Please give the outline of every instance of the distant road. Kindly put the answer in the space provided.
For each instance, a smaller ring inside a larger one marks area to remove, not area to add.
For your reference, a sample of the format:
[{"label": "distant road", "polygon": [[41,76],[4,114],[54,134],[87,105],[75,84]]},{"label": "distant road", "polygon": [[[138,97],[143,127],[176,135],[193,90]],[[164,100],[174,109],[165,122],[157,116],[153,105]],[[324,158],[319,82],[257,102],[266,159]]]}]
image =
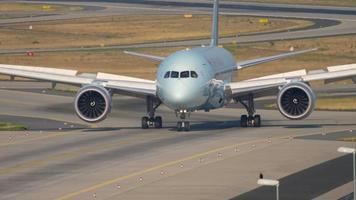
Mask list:
[{"label": "distant road", "polygon": [[[237,37],[228,37],[220,39],[222,44],[231,43],[236,40],[240,43],[248,43],[268,41],[297,39],[334,36],[341,35],[348,35],[356,33],[356,8],[316,6],[302,6],[275,4],[251,3],[244,3],[224,2],[221,6],[221,14],[226,15],[255,16],[288,18],[295,19],[304,19],[314,21],[316,25],[301,29],[293,29],[288,31],[265,33],[249,35],[241,35]],[[75,2],[65,1],[35,1],[19,1],[23,2],[50,3],[68,5],[78,5],[90,8],[89,10],[78,11],[70,13],[56,13],[55,15],[34,17],[30,18],[21,18],[0,20],[0,25],[4,24],[37,21],[57,20],[92,17],[108,16],[126,14],[175,13],[183,13],[187,12],[209,14],[211,11],[211,4],[199,1],[184,1],[162,0],[158,1],[150,0],[120,0],[92,1],[80,1]],[[0,50],[0,54],[10,54],[23,53],[27,51],[40,52],[79,51],[104,50],[117,49],[143,48],[156,47],[189,46],[198,46],[210,43],[209,39],[202,39],[198,40],[176,41],[123,45],[117,45],[102,47],[81,47],[59,48],[25,49],[8,50],[4,49]]]}]

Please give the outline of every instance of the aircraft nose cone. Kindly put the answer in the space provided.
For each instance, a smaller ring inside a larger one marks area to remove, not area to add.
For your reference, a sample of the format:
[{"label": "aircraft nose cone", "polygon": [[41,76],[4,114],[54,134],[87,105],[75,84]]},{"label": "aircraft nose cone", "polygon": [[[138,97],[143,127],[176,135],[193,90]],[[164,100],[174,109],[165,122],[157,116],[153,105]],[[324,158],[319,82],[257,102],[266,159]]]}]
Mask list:
[{"label": "aircraft nose cone", "polygon": [[192,98],[193,98],[193,94],[190,93],[189,90],[181,88],[176,90],[175,90],[171,92],[168,98],[171,103],[174,104],[181,106],[183,106],[189,104]]},{"label": "aircraft nose cone", "polygon": [[201,88],[192,87],[188,87],[183,84],[172,84],[172,85],[164,87],[162,90],[163,102],[168,106],[174,109],[185,109],[194,108],[199,106],[206,102],[206,99],[201,91]]}]

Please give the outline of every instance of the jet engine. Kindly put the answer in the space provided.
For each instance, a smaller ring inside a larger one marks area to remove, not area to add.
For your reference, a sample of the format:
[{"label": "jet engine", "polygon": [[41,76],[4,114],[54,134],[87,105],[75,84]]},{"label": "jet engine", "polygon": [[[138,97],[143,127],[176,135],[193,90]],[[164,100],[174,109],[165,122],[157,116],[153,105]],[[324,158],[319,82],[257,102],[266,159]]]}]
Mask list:
[{"label": "jet engine", "polygon": [[108,114],[111,110],[111,105],[112,103],[111,96],[108,90],[100,86],[89,85],[80,89],[77,94],[75,100],[74,105],[76,113],[81,119],[87,122],[94,123],[99,122],[105,119]]},{"label": "jet engine", "polygon": [[277,98],[277,102],[278,108],[281,114],[286,117],[293,120],[298,120],[303,119],[307,117],[311,114],[314,109],[316,96],[310,86],[302,82],[296,82],[294,83],[290,83],[286,85],[280,90]]},{"label": "jet engine", "polygon": [[215,81],[214,81],[210,84],[209,93],[209,99],[208,99],[206,107],[210,109],[214,109],[223,107],[225,105],[226,101],[226,97],[225,93],[224,86],[223,82]]}]

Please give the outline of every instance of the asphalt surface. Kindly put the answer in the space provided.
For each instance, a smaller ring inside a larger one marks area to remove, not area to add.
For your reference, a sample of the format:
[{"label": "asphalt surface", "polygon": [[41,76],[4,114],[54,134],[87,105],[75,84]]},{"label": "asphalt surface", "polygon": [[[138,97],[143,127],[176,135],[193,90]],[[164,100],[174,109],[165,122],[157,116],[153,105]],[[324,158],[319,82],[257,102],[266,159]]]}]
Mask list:
[{"label": "asphalt surface", "polygon": [[10,122],[17,123],[24,125],[29,128],[26,129],[32,131],[57,131],[59,130],[64,131],[68,130],[83,129],[88,127],[83,125],[59,121],[47,119],[32,117],[10,116],[12,115],[0,115],[0,121]]},{"label": "asphalt surface", "polygon": [[[293,30],[260,34],[246,35],[222,38],[219,43],[226,44],[238,40],[239,43],[248,43],[269,41],[324,37],[355,34],[356,26],[356,8],[339,8],[320,6],[300,6],[273,4],[243,3],[225,3],[222,4],[221,14],[226,15],[254,16],[269,17],[276,17],[296,19],[304,19],[317,22],[316,26]],[[69,13],[59,13],[49,16],[41,16],[29,18],[1,19],[0,24],[19,23],[34,21],[61,20],[88,17],[93,17],[108,16],[122,14],[149,13],[160,13],[165,14],[192,12],[192,13],[211,14],[211,5],[206,3],[171,1],[145,1],[136,0],[132,1],[80,1],[75,3],[67,1],[34,1],[38,3],[51,3],[69,5],[80,5],[86,7],[97,7],[97,9],[86,10]],[[81,48],[73,47],[68,48],[38,49],[26,49],[8,50],[4,49],[0,50],[0,54],[7,54],[22,53],[27,51],[42,52],[71,51],[105,50],[116,49],[144,48],[180,46],[197,46],[209,44],[210,39],[206,39],[183,41],[168,41],[151,43],[124,45],[115,45],[103,47],[93,47],[93,46]],[[23,1],[26,2],[35,2],[33,1]]]},{"label": "asphalt surface", "polygon": [[[312,167],[305,169],[293,174],[287,176],[280,179],[280,199],[296,200],[309,199],[313,199],[323,194],[336,187],[344,184],[349,182],[353,180],[352,165],[349,164],[352,163],[352,155],[346,155],[341,157],[321,163]],[[263,186],[233,198],[230,200],[240,200],[263,199],[274,199],[276,193],[275,188],[271,187]]]},{"label": "asphalt surface", "polygon": [[[201,112],[192,114],[192,132],[177,132],[175,126],[177,119],[171,111],[164,107],[160,107],[157,114],[164,117],[164,129],[140,130],[140,118],[144,113],[144,102],[140,99],[115,96],[113,110],[107,120],[94,126],[81,122],[75,115],[72,108],[73,94],[38,92],[47,91],[48,83],[24,82],[11,82],[1,81],[0,118],[17,120],[40,120],[44,126],[24,132],[0,132],[0,199],[164,199],[242,199],[272,195],[272,188],[261,188],[256,185],[258,174],[263,171],[265,177],[280,179],[283,184],[282,196],[287,197],[293,192],[295,199],[307,199],[320,196],[327,192],[350,182],[349,162],[350,158],[336,152],[337,146],[353,146],[353,143],[325,139],[350,129],[356,129],[356,123],[353,112],[315,112],[308,120],[298,121],[290,121],[281,117],[277,111],[258,110],[264,119],[262,128],[239,128],[239,116],[245,112],[241,109],[229,108],[207,113]],[[350,193],[352,189],[348,189],[346,193],[337,193],[334,197],[342,197]],[[320,139],[303,138],[309,135],[319,135]],[[60,125],[68,128],[54,131]],[[327,174],[323,178],[319,178],[323,171]],[[294,183],[301,184],[296,189]]]}]

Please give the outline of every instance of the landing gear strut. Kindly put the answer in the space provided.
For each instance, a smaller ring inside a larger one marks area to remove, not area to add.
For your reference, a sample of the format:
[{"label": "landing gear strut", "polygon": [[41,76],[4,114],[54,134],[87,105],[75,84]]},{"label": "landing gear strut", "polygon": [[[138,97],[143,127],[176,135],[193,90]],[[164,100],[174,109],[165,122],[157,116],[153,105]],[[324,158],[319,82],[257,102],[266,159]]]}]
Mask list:
[{"label": "landing gear strut", "polygon": [[256,111],[255,112],[254,103],[254,99],[253,95],[249,95],[243,98],[239,97],[235,99],[242,104],[244,106],[248,113],[248,115],[242,115],[240,121],[241,127],[261,127],[261,116],[259,115],[254,115]]},{"label": "landing gear strut", "polygon": [[147,129],[150,127],[158,128],[162,128],[162,117],[158,116],[155,116],[155,112],[157,108],[161,105],[161,101],[151,96],[147,96],[146,98],[147,110],[147,116],[142,117],[141,123],[142,129]]},{"label": "landing gear strut", "polygon": [[190,112],[186,110],[178,110],[180,111],[176,111],[176,115],[182,120],[180,121],[178,121],[177,124],[177,130],[180,131],[190,131],[190,122],[186,119],[190,117]]}]

